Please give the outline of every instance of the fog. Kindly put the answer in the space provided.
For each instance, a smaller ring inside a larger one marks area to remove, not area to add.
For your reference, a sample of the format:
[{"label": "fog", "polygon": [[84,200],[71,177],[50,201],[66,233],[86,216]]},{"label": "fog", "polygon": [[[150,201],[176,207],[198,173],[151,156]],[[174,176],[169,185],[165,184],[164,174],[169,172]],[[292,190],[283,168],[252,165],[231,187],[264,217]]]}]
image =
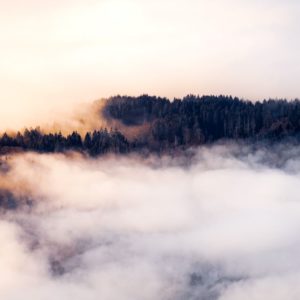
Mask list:
[{"label": "fog", "polygon": [[[30,112],[30,115],[24,114],[22,109],[21,114],[12,119],[5,120],[8,115],[4,118],[1,119],[0,130],[0,134],[6,132],[14,134],[18,131],[22,132],[27,128],[38,128],[46,133],[60,132],[64,134],[69,134],[73,131],[76,131],[82,134],[108,125],[105,119],[101,117],[101,112],[103,105],[102,99],[92,101],[78,102],[73,106],[65,103],[59,107],[51,107],[51,109],[44,105],[43,107],[46,111],[38,111],[38,107]],[[27,127],[23,127],[25,123]]]},{"label": "fog", "polygon": [[300,200],[298,191],[300,182],[300,148],[283,145],[256,148],[235,144],[221,144],[189,150],[187,155],[179,157],[151,157],[143,158],[132,155],[125,157],[108,156],[92,159],[74,153],[49,155],[28,153],[1,158],[0,170],[1,206],[0,237],[0,298],[8,300],[25,299],[121,300],[168,299],[231,300],[300,299],[300,259]]}]

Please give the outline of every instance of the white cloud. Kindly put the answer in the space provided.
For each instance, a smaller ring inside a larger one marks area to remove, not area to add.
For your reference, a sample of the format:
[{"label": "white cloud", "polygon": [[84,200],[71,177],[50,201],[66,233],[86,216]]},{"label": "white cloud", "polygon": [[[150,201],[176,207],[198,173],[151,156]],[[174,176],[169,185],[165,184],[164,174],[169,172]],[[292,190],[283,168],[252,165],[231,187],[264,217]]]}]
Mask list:
[{"label": "white cloud", "polygon": [[23,208],[3,214],[0,228],[2,260],[0,297],[7,299],[99,299],[197,299],[297,299],[300,294],[298,287],[300,260],[298,255],[300,248],[299,230],[300,226],[300,205],[298,193],[300,171],[295,163],[290,169],[291,162],[298,156],[299,149],[282,146],[271,150],[282,159],[280,170],[268,161],[268,149],[253,151],[242,145],[221,145],[198,149],[191,164],[186,164],[185,159],[175,160],[166,157],[141,160],[137,157],[121,158],[109,157],[91,160],[75,156],[26,154],[11,158],[11,171],[4,177],[28,188],[35,199],[33,206],[30,210]]}]

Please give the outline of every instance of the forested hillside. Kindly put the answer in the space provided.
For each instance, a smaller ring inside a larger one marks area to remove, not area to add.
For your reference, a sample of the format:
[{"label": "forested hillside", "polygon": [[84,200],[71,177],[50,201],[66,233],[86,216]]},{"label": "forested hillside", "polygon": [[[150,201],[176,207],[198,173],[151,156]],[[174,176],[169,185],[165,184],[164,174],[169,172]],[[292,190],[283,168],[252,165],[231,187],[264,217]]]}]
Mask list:
[{"label": "forested hillside", "polygon": [[92,132],[88,132],[82,136],[75,131],[64,137],[60,132],[45,134],[40,129],[32,129],[13,135],[3,134],[0,140],[1,151],[5,152],[12,149],[27,150],[42,152],[61,152],[70,150],[83,151],[93,156],[105,153],[127,153],[131,151],[150,151],[161,152],[185,148],[210,143],[221,139],[258,141],[265,140],[274,141],[289,137],[297,140],[300,132],[300,101],[272,100],[254,103],[236,98],[221,96],[208,96],[198,97],[190,95],[182,99],[175,99],[171,101],[165,98],[160,98],[144,95],[136,98],[120,96],[113,97],[105,100],[98,113],[99,118],[104,118],[108,128],[97,128]]}]

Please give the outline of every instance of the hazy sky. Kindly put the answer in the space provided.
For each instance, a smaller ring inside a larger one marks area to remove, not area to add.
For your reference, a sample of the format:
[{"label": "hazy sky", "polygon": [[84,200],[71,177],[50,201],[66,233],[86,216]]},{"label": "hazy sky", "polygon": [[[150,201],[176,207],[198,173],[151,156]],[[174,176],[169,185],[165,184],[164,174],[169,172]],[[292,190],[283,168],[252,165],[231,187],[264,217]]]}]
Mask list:
[{"label": "hazy sky", "polygon": [[295,0],[159,0],[25,0],[0,1],[0,37],[1,127],[18,125],[31,122],[33,115],[38,121],[61,106],[64,111],[69,104],[84,101],[88,101],[116,94],[128,94],[135,95],[143,93],[156,94],[169,97],[179,97],[188,93],[203,94],[231,94],[251,99],[271,97],[281,97],[294,98],[300,96],[299,80],[300,76],[300,4]]}]

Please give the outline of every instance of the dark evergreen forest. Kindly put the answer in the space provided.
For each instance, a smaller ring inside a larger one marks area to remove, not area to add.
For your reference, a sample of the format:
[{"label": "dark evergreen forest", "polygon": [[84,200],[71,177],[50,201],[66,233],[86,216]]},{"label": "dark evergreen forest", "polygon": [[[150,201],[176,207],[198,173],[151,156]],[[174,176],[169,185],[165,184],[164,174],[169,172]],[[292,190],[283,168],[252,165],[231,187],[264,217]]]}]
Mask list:
[{"label": "dark evergreen forest", "polygon": [[[28,151],[47,152],[81,151],[93,156],[109,153],[125,153],[136,151],[162,152],[177,150],[210,143],[220,140],[245,140],[250,142],[263,141],[278,141],[288,137],[300,142],[300,100],[291,101],[283,100],[269,100],[261,102],[251,102],[228,96],[204,96],[200,97],[189,95],[182,99],[167,100],[169,99],[144,95],[139,97],[115,96],[104,101],[104,105],[98,113],[100,118],[104,118],[107,124],[114,124],[106,128],[98,128],[91,132],[86,132],[82,137],[77,131],[65,136],[59,132],[46,134],[39,129],[26,129],[23,133],[10,134],[4,133],[0,139],[1,152],[9,151],[16,149]],[[135,127],[137,134],[133,137],[127,135],[127,131]]]}]

